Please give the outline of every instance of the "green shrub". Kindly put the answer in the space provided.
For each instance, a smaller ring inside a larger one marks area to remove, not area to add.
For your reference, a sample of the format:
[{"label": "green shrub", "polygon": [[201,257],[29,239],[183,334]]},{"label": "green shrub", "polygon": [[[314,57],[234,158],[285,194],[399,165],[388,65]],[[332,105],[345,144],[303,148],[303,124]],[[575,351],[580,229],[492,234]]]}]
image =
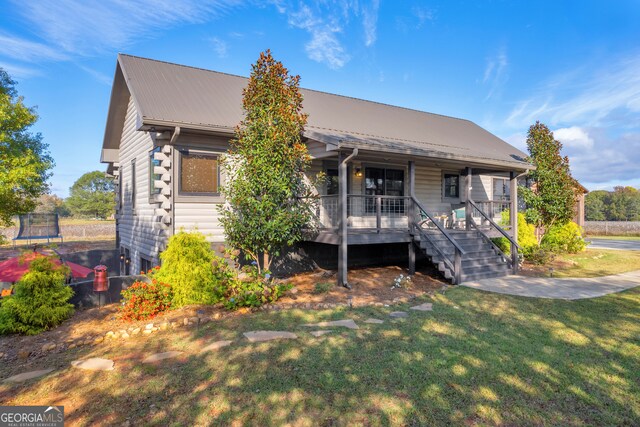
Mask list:
[{"label": "green shrub", "polygon": [[574,222],[568,222],[562,225],[557,224],[548,229],[541,241],[541,246],[550,251],[557,253],[577,253],[582,251],[586,248],[586,244],[583,238],[583,231],[581,227]]},{"label": "green shrub", "polygon": [[125,290],[121,292],[123,298],[122,305],[120,309],[120,318],[126,321],[133,321],[150,319],[161,313],[168,311],[171,307],[171,303],[173,296],[171,285],[160,282],[156,279],[152,278],[150,283],[139,281],[135,282]]},{"label": "green shrub", "polygon": [[[518,229],[518,243],[520,247],[520,251],[523,255],[525,259],[529,259],[537,250],[539,246],[535,233],[535,226],[527,222],[524,214],[519,212],[517,217]],[[490,239],[506,254],[509,254],[511,250],[509,240],[503,237]],[[510,210],[506,210],[501,213],[501,225],[510,225]]]},{"label": "green shrub", "polygon": [[170,284],[173,291],[172,307],[177,308],[191,304],[212,304],[219,302],[224,292],[225,282],[232,277],[226,264],[225,260],[215,255],[202,233],[181,231],[169,239],[168,247],[160,256],[162,265],[155,276],[158,281]]},{"label": "green shrub", "polygon": [[551,251],[540,246],[537,246],[531,250],[527,256],[527,260],[534,264],[539,265],[544,265],[550,263],[555,258],[555,254]]},{"label": "green shrub", "polygon": [[15,294],[4,298],[0,307],[0,334],[7,334],[16,333],[34,335],[58,325],[71,316],[74,311],[73,305],[68,302],[74,293],[70,286],[65,285],[65,279],[69,268],[62,266],[56,266],[49,258],[41,257],[31,262],[28,272],[16,284],[14,288]]},{"label": "green shrub", "polygon": [[319,282],[321,283],[316,283],[314,286],[313,293],[318,294],[324,293],[328,293],[334,285],[333,283],[329,282]]},{"label": "green shrub", "polygon": [[259,271],[256,265],[250,265],[242,267],[243,278],[238,277],[228,280],[225,292],[224,305],[227,309],[235,310],[241,307],[257,307],[265,304],[274,302],[280,298],[286,291],[292,288],[292,284],[281,284],[275,283],[268,272],[264,274]]}]

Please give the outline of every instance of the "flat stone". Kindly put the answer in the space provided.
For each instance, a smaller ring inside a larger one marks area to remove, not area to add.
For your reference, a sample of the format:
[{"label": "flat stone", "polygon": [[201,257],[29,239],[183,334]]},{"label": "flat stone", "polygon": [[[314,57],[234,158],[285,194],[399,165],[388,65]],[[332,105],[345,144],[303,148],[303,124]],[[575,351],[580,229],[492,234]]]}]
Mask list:
[{"label": "flat stone", "polygon": [[410,309],[412,310],[421,311],[432,311],[433,309],[433,304],[431,303],[423,303],[423,304],[411,307]]},{"label": "flat stone", "polygon": [[312,331],[309,333],[315,337],[319,337],[329,333],[334,332],[331,330],[320,330],[316,331]]},{"label": "flat stone", "polygon": [[167,330],[169,326],[169,323],[168,322],[164,322],[162,323],[161,323],[159,327],[161,331],[162,330]]},{"label": "flat stone", "polygon": [[343,319],[345,320],[329,321],[321,322],[314,324],[306,324],[302,326],[315,327],[345,327],[351,329],[359,329],[358,325],[356,324],[354,320],[350,319]]},{"label": "flat stone", "polygon": [[200,354],[201,353],[209,351],[217,350],[224,347],[228,346],[233,342],[229,340],[222,340],[224,341],[220,341],[214,342],[204,347],[200,350]]},{"label": "flat stone", "polygon": [[71,364],[74,367],[85,370],[98,371],[109,371],[114,369],[114,363],[112,360],[100,358],[88,358],[90,359],[72,361]]},{"label": "flat stone", "polygon": [[365,320],[364,323],[373,324],[380,324],[384,323],[384,321],[379,319],[371,318],[369,318]]},{"label": "flat stone", "polygon": [[144,334],[151,334],[152,332],[152,330],[150,329],[146,329],[141,332]]},{"label": "flat stone", "polygon": [[268,341],[278,339],[296,339],[299,337],[294,333],[283,331],[251,331],[243,334],[250,342],[257,342]]},{"label": "flat stone", "polygon": [[146,325],[145,328],[145,329],[150,330],[154,328],[154,324],[152,323],[150,323]]},{"label": "flat stone", "polygon": [[127,339],[131,337],[130,336],[126,331],[125,333],[121,334],[121,338],[123,339]]},{"label": "flat stone", "polygon": [[142,363],[152,363],[174,358],[178,357],[184,354],[184,352],[180,351],[167,351],[169,352],[165,352],[153,354],[144,359]]},{"label": "flat stone", "polygon": [[46,369],[40,370],[32,371],[16,375],[7,378],[2,382],[14,382],[12,383],[23,382],[32,379],[36,378],[41,377],[53,371],[55,369]]},{"label": "flat stone", "polygon": [[140,333],[141,329],[139,328],[136,328],[132,329],[131,333],[132,335],[136,335]]},{"label": "flat stone", "polygon": [[406,318],[408,317],[408,313],[403,311],[396,311],[389,314],[389,316],[393,318]]}]

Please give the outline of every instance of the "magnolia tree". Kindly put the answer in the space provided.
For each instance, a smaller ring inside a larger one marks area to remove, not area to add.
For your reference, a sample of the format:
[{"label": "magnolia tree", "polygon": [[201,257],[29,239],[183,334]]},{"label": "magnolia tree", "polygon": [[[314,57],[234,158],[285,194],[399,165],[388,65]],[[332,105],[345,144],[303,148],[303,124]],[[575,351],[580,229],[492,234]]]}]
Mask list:
[{"label": "magnolia tree", "polygon": [[557,140],[547,126],[537,121],[529,130],[527,140],[527,146],[530,154],[529,161],[536,166],[535,170],[529,172],[529,177],[532,182],[531,188],[521,187],[522,196],[527,206],[526,216],[527,222],[535,225],[538,229],[549,228],[556,224],[565,224],[573,218],[576,199],[576,182],[571,175],[568,158],[561,155],[562,144]]},{"label": "magnolia tree", "polygon": [[300,141],[308,116],[302,112],[302,96],[299,89],[299,76],[291,76],[283,65],[272,57],[271,51],[262,52],[257,62],[253,65],[248,84],[243,93],[243,107],[245,118],[238,126],[228,155],[223,158],[221,164],[225,182],[221,189],[227,204],[221,208],[221,222],[224,227],[226,241],[232,246],[243,251],[247,257],[253,259],[261,270],[269,270],[273,256],[278,255],[283,248],[301,240],[305,229],[312,223],[314,199],[304,173],[310,162],[306,146]]}]

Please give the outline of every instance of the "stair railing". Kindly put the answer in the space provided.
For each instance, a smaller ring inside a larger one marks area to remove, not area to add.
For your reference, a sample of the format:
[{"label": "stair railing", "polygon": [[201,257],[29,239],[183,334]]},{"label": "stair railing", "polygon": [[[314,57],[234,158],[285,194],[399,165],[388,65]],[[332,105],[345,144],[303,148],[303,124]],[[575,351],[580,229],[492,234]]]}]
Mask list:
[{"label": "stair railing", "polygon": [[410,223],[412,227],[420,232],[421,236],[427,239],[442,258],[449,269],[453,272],[455,285],[461,283],[462,273],[462,257],[465,253],[465,252],[460,245],[446,230],[440,223],[431,216],[420,202],[413,196],[410,197],[415,207],[419,209],[421,217],[426,217],[435,225],[437,230],[452,244],[455,250],[453,262],[438,246],[438,244],[432,238],[420,225],[416,220],[416,217],[412,218]]},{"label": "stair railing", "polygon": [[481,209],[478,206],[474,201],[469,199],[467,201],[475,210],[478,213],[494,228],[506,238],[510,241],[511,252],[510,256],[506,254],[494,243],[486,232],[477,225],[473,219],[473,215],[467,215],[467,218],[471,220],[469,225],[482,234],[486,241],[488,241],[498,252],[502,254],[509,263],[514,274],[517,273],[519,260],[518,257],[518,252],[521,248],[511,235],[508,233],[501,227],[488,215]]}]

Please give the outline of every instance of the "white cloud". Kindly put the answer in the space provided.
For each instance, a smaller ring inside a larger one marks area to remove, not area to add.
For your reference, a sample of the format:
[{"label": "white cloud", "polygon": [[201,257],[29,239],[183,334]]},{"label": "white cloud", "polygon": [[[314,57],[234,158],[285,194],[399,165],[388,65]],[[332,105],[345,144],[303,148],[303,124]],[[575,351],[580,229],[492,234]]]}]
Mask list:
[{"label": "white cloud", "polygon": [[10,58],[26,62],[33,62],[41,60],[60,60],[67,59],[66,55],[58,50],[37,42],[28,40],[5,33],[0,33],[0,55]]},{"label": "white cloud", "polygon": [[43,40],[47,40],[54,46],[66,52],[83,55],[89,55],[108,49],[123,49],[140,38],[151,36],[158,30],[167,29],[182,23],[193,23],[204,22],[212,17],[219,16],[240,3],[240,0],[219,0],[215,1],[187,0],[142,0],[133,2],[114,0],[107,0],[99,2],[89,2],[81,0],[58,0],[50,2],[39,1],[27,2],[14,0],[24,19],[37,30]]},{"label": "white cloud", "polygon": [[427,9],[429,8],[414,6],[412,10],[413,15],[418,19],[418,23],[417,28],[421,28],[427,21],[433,21],[435,18],[435,13],[433,9]]},{"label": "white cloud", "polygon": [[214,37],[209,40],[213,46],[213,50],[215,51],[219,58],[225,58],[227,55],[228,51],[228,47],[227,43],[220,39],[216,37]]},{"label": "white cloud", "polygon": [[576,126],[573,126],[568,128],[563,128],[553,131],[555,138],[560,141],[563,145],[565,147],[581,148],[588,149],[593,147],[594,141],[584,129]]},{"label": "white cloud", "polygon": [[327,23],[321,18],[316,16],[310,8],[303,4],[297,12],[288,14],[288,20],[289,24],[295,27],[303,29],[310,33],[312,39],[305,45],[305,49],[309,58],[315,61],[326,64],[333,69],[337,69],[342,67],[349,61],[350,57],[338,39],[336,34],[342,31],[341,27]]},{"label": "white cloud", "polygon": [[[637,114],[640,110],[640,55],[632,55],[626,58],[612,61],[598,69],[584,67],[556,76],[531,91],[536,94],[528,99],[520,100],[508,116],[507,123],[514,127],[526,126],[537,120],[542,120],[551,125],[571,125],[578,123],[583,126],[598,126],[610,124],[613,119],[621,126],[631,127],[640,125]],[[631,122],[620,112],[633,114]]]},{"label": "white cloud", "polygon": [[41,75],[42,73],[38,70],[34,68],[30,67],[19,66],[11,63],[0,62],[0,67],[4,70],[14,79],[24,79],[32,77]]},{"label": "white cloud", "polygon": [[379,0],[373,0],[370,7],[363,6],[362,10],[363,18],[363,22],[365,38],[365,46],[370,46],[374,44],[377,38],[377,24],[379,4]]},{"label": "white cloud", "polygon": [[104,74],[92,68],[82,65],[78,65],[80,69],[81,69],[90,75],[99,82],[105,85],[110,86],[113,84],[113,77]]},{"label": "white cloud", "polygon": [[508,60],[506,52],[504,48],[501,48],[495,56],[487,59],[483,78],[483,84],[489,85],[489,91],[485,99],[486,101],[498,93],[508,78],[507,70],[508,64]]}]

